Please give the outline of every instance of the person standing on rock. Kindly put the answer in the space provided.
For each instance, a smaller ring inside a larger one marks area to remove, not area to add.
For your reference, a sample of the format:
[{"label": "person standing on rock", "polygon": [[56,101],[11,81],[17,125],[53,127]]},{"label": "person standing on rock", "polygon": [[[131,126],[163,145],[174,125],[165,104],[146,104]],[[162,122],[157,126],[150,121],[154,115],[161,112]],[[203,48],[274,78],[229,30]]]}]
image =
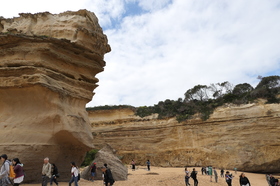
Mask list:
[{"label": "person standing on rock", "polygon": [[104,180],[105,186],[111,186],[113,185],[115,181],[112,174],[110,169],[105,167],[104,165],[102,168],[101,166],[101,171],[103,172],[104,176]]},{"label": "person standing on rock", "polygon": [[13,186],[19,186],[19,185],[24,179],[24,177],[23,164],[21,164],[18,158],[14,158],[12,161],[13,165],[13,168],[15,173],[15,177],[13,181],[14,182]]},{"label": "person standing on rock", "polygon": [[48,183],[50,178],[51,178],[51,164],[49,162],[49,158],[47,157],[45,158],[44,159],[44,163],[42,169],[42,186],[47,186]]},{"label": "person standing on rock", "polygon": [[96,175],[96,171],[97,167],[96,169],[96,163],[94,162],[90,169],[91,175],[91,180],[93,183]]},{"label": "person standing on rock", "polygon": [[191,176],[194,181],[194,186],[198,186],[197,174],[197,170],[196,172],[194,167],[193,170],[191,174]]},{"label": "person standing on rock", "polygon": [[135,162],[132,158],[131,167],[132,165],[132,171],[135,171]]},{"label": "person standing on rock", "polygon": [[190,186],[189,181],[190,175],[189,177],[189,172],[186,166],[185,171],[185,180],[186,186]]},{"label": "person standing on rock", "polygon": [[147,160],[146,164],[147,166],[148,171],[150,171],[150,164],[151,166],[150,160]]},{"label": "person standing on rock", "polygon": [[218,181],[218,174],[214,166],[213,171],[216,184]]},{"label": "person standing on rock", "polygon": [[0,185],[2,186],[6,186],[10,184],[11,184],[9,177],[10,163],[7,159],[8,158],[6,154],[2,154],[0,157],[1,157],[2,167],[1,165],[0,174]]},{"label": "person standing on rock", "polygon": [[232,181],[233,177],[232,174],[228,173],[230,172],[228,170],[225,175],[225,179],[228,185],[228,186],[232,186]]},{"label": "person standing on rock", "polygon": [[244,173],[241,173],[239,181],[240,182],[240,186],[251,186],[251,185],[248,179],[245,175]]},{"label": "person standing on rock", "polygon": [[72,183],[75,182],[75,186],[78,186],[78,182],[79,180],[78,179],[79,171],[75,163],[76,162],[71,162],[71,178],[69,182],[69,186],[71,186]]}]

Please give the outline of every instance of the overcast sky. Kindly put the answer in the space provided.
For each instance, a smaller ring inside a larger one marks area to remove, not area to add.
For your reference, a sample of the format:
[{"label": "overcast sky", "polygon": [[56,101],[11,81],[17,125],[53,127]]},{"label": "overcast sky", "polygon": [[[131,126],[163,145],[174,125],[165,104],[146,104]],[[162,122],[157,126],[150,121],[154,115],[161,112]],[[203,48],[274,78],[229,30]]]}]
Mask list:
[{"label": "overcast sky", "polygon": [[231,1],[215,0],[208,1],[202,0],[79,0],[50,0],[46,1],[32,0],[10,0],[0,4],[0,16],[7,18],[18,17],[18,13],[34,13],[47,11],[51,13],[60,13],[68,10],[75,11],[82,9],[87,9],[95,13],[104,32],[108,38],[112,51],[105,55],[106,66],[104,71],[97,75],[99,87],[95,89],[95,95],[87,107],[103,105],[118,105],[123,104],[135,106],[152,105],[167,99],[176,100],[183,97],[185,92],[198,84],[205,85],[227,81],[235,85],[246,82],[255,87],[259,81],[256,76],[280,75],[280,0],[235,0]]}]

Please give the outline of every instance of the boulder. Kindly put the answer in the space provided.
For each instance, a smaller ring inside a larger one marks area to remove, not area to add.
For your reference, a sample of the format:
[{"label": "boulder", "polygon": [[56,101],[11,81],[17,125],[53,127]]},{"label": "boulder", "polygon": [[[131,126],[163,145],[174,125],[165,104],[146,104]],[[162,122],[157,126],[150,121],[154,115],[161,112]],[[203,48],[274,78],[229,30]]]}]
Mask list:
[{"label": "boulder", "polygon": [[[116,150],[107,144],[104,147],[96,153],[94,161],[93,160],[92,165],[95,161],[97,167],[96,178],[94,179],[98,180],[102,180],[102,172],[100,168],[106,163],[111,170],[113,177],[115,180],[116,181],[125,180],[127,179],[128,171],[127,167],[125,166],[124,165],[120,159],[116,156]],[[81,177],[85,179],[89,179],[90,177],[90,167],[92,166],[87,166],[83,171],[81,175]]]}]

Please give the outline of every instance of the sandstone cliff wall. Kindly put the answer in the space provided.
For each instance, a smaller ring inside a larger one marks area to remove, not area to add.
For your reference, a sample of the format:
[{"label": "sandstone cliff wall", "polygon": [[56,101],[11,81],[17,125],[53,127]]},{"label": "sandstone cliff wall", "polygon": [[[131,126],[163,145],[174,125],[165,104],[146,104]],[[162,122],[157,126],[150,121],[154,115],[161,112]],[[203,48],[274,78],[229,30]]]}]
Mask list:
[{"label": "sandstone cliff wall", "polygon": [[[174,118],[166,119],[159,119],[132,117],[132,111],[128,110],[98,111],[89,113],[94,138],[93,142],[96,147],[100,148],[106,143],[118,150],[118,154],[122,159],[124,163],[130,164],[132,158],[139,164],[145,165],[146,160],[150,159],[152,165],[163,166],[205,166],[212,165],[220,168],[231,169],[236,167],[240,170],[258,172],[274,172],[279,171],[280,166],[279,162],[280,142],[279,126],[280,116],[280,108],[279,104],[264,104],[260,103],[237,106],[231,105],[217,108],[208,121],[203,121],[199,119],[194,119],[179,123]],[[125,113],[128,115],[120,118],[111,120],[116,117],[118,112]],[[108,116],[106,120],[105,115]]]},{"label": "sandstone cliff wall", "polygon": [[7,154],[9,158],[17,157],[25,164],[26,182],[41,181],[41,171],[44,157],[49,157],[51,163],[57,163],[61,176],[60,180],[69,180],[70,161],[75,161],[77,165],[81,163],[87,150],[93,148],[88,116],[84,106],[92,99],[93,91],[97,86],[98,79],[94,76],[103,70],[105,64],[103,55],[111,50],[94,13],[84,10],[76,12],[67,12],[53,15],[47,12],[35,14],[22,14],[18,17],[11,19],[0,19],[0,136],[0,152]]}]

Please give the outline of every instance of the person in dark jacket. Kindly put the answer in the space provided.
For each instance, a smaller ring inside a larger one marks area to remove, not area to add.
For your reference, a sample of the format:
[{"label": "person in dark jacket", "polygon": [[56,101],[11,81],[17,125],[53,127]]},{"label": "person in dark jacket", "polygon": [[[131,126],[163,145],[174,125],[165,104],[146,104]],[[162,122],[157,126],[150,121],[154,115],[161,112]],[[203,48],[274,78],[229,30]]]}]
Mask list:
[{"label": "person in dark jacket", "polygon": [[248,178],[246,177],[244,173],[241,173],[239,181],[240,182],[240,186],[251,186],[251,185]]},{"label": "person in dark jacket", "polygon": [[57,179],[59,176],[57,167],[53,162],[52,167],[52,171],[51,169],[52,176],[50,181],[50,185],[52,185],[53,181],[57,186],[58,184]]},{"label": "person in dark jacket", "polygon": [[97,166],[96,168],[96,163],[94,162],[90,169],[91,177],[91,181],[93,182],[96,176],[96,172]]},{"label": "person in dark jacket", "polygon": [[105,186],[111,186],[113,185],[115,181],[113,177],[110,169],[105,167],[105,166],[101,168],[101,169],[104,174],[104,180]]},{"label": "person in dark jacket", "polygon": [[270,185],[273,186],[277,186],[278,184],[278,179],[275,179],[271,173],[269,177],[270,178],[269,181]]},{"label": "person in dark jacket", "polygon": [[193,170],[194,171],[192,171],[190,176],[194,181],[194,186],[198,186],[197,174],[197,170],[196,172],[194,167]]},{"label": "person in dark jacket", "polygon": [[229,185],[227,186],[232,186],[232,180],[234,176],[232,174],[231,175],[229,171],[226,171],[225,177],[226,183]]}]

